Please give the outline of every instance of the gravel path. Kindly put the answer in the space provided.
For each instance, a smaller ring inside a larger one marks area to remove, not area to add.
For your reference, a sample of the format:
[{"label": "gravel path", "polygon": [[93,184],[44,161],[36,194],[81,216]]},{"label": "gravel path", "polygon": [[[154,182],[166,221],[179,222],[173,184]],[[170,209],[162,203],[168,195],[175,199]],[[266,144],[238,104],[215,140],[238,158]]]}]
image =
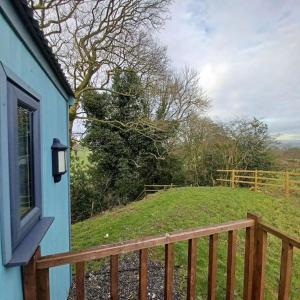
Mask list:
[{"label": "gravel path", "polygon": [[[138,299],[138,293],[139,271],[138,273],[139,260],[136,254],[132,255],[124,255],[119,262],[119,299],[122,300]],[[110,299],[110,269],[108,263],[103,266],[99,272],[91,272],[86,274],[85,282],[86,296],[87,300],[101,299],[102,300]],[[149,258],[148,265],[148,299],[164,299],[164,265],[160,262],[153,261]],[[180,267],[175,266],[174,273],[174,300],[184,299],[184,293],[180,287],[181,286],[180,273]],[[68,300],[72,300],[75,299],[75,284],[73,283]]]}]

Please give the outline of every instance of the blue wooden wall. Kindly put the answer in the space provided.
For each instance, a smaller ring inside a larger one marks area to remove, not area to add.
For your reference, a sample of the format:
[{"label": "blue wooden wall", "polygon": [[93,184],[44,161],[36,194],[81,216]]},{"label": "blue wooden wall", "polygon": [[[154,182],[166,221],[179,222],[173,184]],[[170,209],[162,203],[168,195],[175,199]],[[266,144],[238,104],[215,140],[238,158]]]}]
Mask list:
[{"label": "blue wooden wall", "polygon": [[[47,233],[41,244],[42,255],[53,254],[53,253],[69,251],[70,247],[69,241],[70,225],[69,186],[69,175],[64,175],[60,183],[56,184],[53,182],[51,164],[51,145],[54,137],[59,138],[63,144],[68,144],[68,132],[67,128],[68,120],[68,99],[65,99],[47,75],[42,67],[28,50],[24,43],[19,38],[6,19],[0,12],[0,61],[8,67],[27,84],[42,97],[41,104],[41,141],[42,151],[41,155],[42,161],[42,192],[43,212],[44,216],[50,216],[55,217],[54,222]],[[22,290],[21,271],[19,267],[9,268],[5,268],[2,263],[1,250],[0,253],[0,300],[17,300],[22,299]],[[70,268],[68,266],[53,269],[50,274],[51,292],[51,299],[59,300],[66,299],[70,283]],[[8,176],[8,170],[3,168],[0,172],[0,176]],[[2,139],[0,143],[6,143]]]}]

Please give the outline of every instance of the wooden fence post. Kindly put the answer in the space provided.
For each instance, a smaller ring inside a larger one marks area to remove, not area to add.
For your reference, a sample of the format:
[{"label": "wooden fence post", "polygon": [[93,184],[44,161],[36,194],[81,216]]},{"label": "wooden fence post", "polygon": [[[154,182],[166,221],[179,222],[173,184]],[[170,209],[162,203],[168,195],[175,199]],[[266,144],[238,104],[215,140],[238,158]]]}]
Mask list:
[{"label": "wooden fence post", "polygon": [[255,179],[254,177],[255,181],[255,184],[254,189],[256,193],[258,189],[258,172],[256,168],[255,173]]},{"label": "wooden fence post", "polygon": [[285,171],[285,179],[284,186],[285,196],[288,197],[289,197],[289,172],[287,171]]},{"label": "wooden fence post", "polygon": [[235,170],[232,170],[231,173],[231,187],[234,188],[235,186]]}]

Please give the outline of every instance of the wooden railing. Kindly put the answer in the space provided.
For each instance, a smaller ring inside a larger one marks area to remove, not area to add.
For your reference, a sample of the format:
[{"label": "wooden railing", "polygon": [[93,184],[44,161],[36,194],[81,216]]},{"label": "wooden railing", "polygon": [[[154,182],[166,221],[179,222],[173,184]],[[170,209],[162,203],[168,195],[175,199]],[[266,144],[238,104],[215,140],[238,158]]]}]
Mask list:
[{"label": "wooden railing", "polygon": [[148,194],[155,193],[161,191],[165,191],[172,188],[177,187],[177,186],[172,184],[168,185],[160,185],[155,184],[151,185],[144,185],[144,193],[146,197]]},{"label": "wooden railing", "polygon": [[192,229],[154,237],[150,237],[114,244],[101,246],[81,251],[64,253],[41,257],[38,251],[24,270],[24,290],[25,300],[50,300],[50,294],[49,269],[53,267],[71,264],[76,264],[76,300],[85,300],[85,263],[91,261],[110,256],[111,288],[111,300],[117,300],[119,295],[118,276],[119,255],[134,251],[139,251],[139,299],[146,300],[148,296],[148,280],[147,276],[148,248],[165,245],[165,276],[164,299],[173,300],[173,284],[174,244],[181,241],[188,241],[187,299],[196,299],[197,242],[199,238],[209,237],[208,287],[207,289],[208,299],[212,300],[216,299],[217,285],[217,259],[218,237],[219,233],[228,233],[227,273],[226,300],[234,300],[237,239],[237,234],[239,230],[245,229],[244,280],[243,300],[262,300],[264,296],[265,270],[266,263],[267,233],[271,234],[282,240],[282,246],[281,267],[278,300],[289,299],[291,280],[291,275],[293,248],[300,248],[300,242],[295,239],[284,234],[272,227],[261,222],[260,218],[249,213],[247,219],[209,226],[197,229]]},{"label": "wooden railing", "polygon": [[300,173],[289,172],[287,171],[282,172],[276,171],[250,170],[218,170],[221,178],[216,179],[218,182],[229,183],[231,187],[235,187],[239,185],[246,185],[252,187],[256,191],[262,187],[270,187],[282,190],[287,198],[291,193],[300,192]]},{"label": "wooden railing", "polygon": [[152,194],[161,191],[165,191],[171,188],[178,187],[178,186],[172,184],[168,185],[160,185],[154,184],[152,185],[144,185],[144,189],[141,192],[135,199],[135,201],[137,201],[141,200],[147,196],[148,194]]}]

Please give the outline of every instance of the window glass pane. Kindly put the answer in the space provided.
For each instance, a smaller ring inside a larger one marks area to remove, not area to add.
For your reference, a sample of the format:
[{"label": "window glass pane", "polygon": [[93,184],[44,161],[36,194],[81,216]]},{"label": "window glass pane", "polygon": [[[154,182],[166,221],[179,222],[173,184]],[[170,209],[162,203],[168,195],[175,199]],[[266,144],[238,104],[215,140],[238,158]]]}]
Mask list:
[{"label": "window glass pane", "polygon": [[32,111],[18,104],[18,163],[19,181],[20,213],[21,217],[23,217],[34,207],[33,190],[33,171],[32,148]]}]

